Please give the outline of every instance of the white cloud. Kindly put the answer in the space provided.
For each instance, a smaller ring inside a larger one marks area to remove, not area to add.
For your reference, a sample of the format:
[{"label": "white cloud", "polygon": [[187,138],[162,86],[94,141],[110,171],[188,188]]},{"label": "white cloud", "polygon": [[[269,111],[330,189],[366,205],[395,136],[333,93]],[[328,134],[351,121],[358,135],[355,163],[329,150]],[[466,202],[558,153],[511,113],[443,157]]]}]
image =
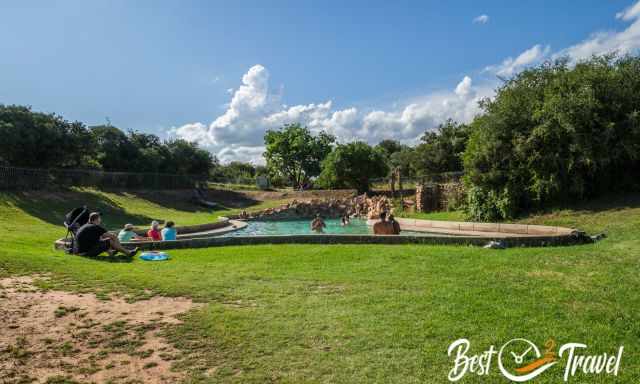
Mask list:
[{"label": "white cloud", "polygon": [[627,54],[637,52],[640,48],[640,0],[623,11],[616,14],[616,18],[632,23],[627,28],[619,32],[612,31],[595,33],[582,42],[560,51],[554,55],[554,58],[561,57],[568,57],[572,63],[588,58],[594,55],[599,55],[611,53]]},{"label": "white cloud", "polygon": [[[242,84],[236,89],[227,90],[233,95],[224,112],[208,125],[198,122],[183,125],[169,131],[172,135],[202,144],[218,155],[222,162],[237,160],[263,163],[263,138],[266,130],[280,127],[284,124],[298,122],[309,127],[314,132],[324,130],[337,136],[340,141],[363,140],[373,145],[383,139],[394,139],[413,144],[427,130],[433,129],[449,118],[462,122],[470,122],[479,111],[478,102],[482,98],[493,97],[497,81],[490,80],[476,86],[471,77],[465,76],[454,89],[436,92],[401,103],[396,101],[388,109],[360,110],[354,107],[340,110],[334,110],[332,101],[288,106],[282,103],[282,88],[277,93],[269,88],[269,72],[261,65],[254,65],[242,78]],[[615,16],[620,20],[633,22],[621,32],[599,32],[580,43],[552,54],[549,46],[538,44],[526,50],[514,58],[510,57],[498,64],[484,69],[500,76],[512,76],[529,66],[536,65],[547,59],[568,56],[574,62],[591,56],[616,51],[623,53],[632,52],[640,48],[640,1]]]},{"label": "white cloud", "polygon": [[528,66],[538,64],[548,57],[550,51],[550,47],[537,44],[523,52],[515,58],[509,57],[500,64],[494,66],[490,66],[485,69],[487,71],[493,72],[500,76],[510,77]]},{"label": "white cloud", "polygon": [[550,54],[550,47],[537,44],[521,53],[518,57],[505,59],[501,64],[485,68],[486,71],[492,72],[500,76],[510,77],[527,67],[538,64],[547,59],[557,59],[561,57],[568,57],[571,64],[598,55],[613,53],[625,54],[637,52],[640,48],[640,0],[623,11],[616,14],[616,18],[631,23],[628,27],[621,31],[596,32],[582,42]]},{"label": "white cloud", "polygon": [[485,14],[482,14],[473,19],[473,23],[478,24],[486,24],[489,20],[489,16]]},{"label": "white cloud", "polygon": [[285,124],[298,122],[308,127],[314,132],[325,131],[335,135],[341,141],[361,140],[374,144],[382,139],[389,138],[412,143],[425,131],[434,128],[449,117],[460,121],[469,121],[478,111],[477,105],[479,97],[491,95],[488,89],[480,90],[474,88],[471,77],[465,76],[454,90],[436,93],[408,103],[402,108],[392,111],[384,111],[378,110],[363,112],[354,107],[334,111],[332,101],[302,105],[287,106],[280,103],[281,95],[272,93],[269,88],[269,72],[261,65],[255,65],[242,77],[242,84],[234,93],[226,111],[208,125],[198,122],[183,125],[170,131],[171,135],[201,144],[216,153],[222,162],[237,160],[263,163],[262,155],[264,151],[263,138],[266,130],[280,127]]},{"label": "white cloud", "polygon": [[640,1],[638,1],[638,2],[627,8],[623,11],[616,14],[616,18],[619,19],[626,21],[630,21],[639,17],[640,15]]}]

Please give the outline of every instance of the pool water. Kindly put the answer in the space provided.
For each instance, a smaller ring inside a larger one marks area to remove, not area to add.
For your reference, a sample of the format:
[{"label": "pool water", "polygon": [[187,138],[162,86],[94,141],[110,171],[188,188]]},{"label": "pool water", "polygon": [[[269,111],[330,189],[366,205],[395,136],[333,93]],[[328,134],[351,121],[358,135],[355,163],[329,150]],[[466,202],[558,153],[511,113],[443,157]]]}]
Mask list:
[{"label": "pool water", "polygon": [[[245,228],[228,233],[222,236],[240,236],[263,235],[289,235],[316,234],[310,228],[311,219],[303,220],[258,221],[248,221]],[[351,219],[350,224],[342,227],[340,219],[325,219],[326,226],[324,229],[324,234],[373,234],[372,228],[366,224],[366,221],[361,219]],[[400,234],[412,235],[421,234],[416,232],[404,231]]]}]

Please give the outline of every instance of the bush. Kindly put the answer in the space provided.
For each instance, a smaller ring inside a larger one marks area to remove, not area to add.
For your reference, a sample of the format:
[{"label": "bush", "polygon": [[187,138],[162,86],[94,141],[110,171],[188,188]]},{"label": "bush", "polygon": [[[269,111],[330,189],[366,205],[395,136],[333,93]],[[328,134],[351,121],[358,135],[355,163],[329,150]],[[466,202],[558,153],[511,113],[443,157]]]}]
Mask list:
[{"label": "bush", "polygon": [[549,63],[523,72],[505,83],[498,91],[494,100],[486,100],[480,104],[485,112],[470,124],[470,136],[464,155],[465,181],[468,191],[468,211],[471,218],[486,220],[506,219],[527,211],[563,202],[594,197],[606,191],[635,189],[640,175],[640,59],[631,57],[616,59],[612,57],[596,57],[571,67],[564,61]]}]

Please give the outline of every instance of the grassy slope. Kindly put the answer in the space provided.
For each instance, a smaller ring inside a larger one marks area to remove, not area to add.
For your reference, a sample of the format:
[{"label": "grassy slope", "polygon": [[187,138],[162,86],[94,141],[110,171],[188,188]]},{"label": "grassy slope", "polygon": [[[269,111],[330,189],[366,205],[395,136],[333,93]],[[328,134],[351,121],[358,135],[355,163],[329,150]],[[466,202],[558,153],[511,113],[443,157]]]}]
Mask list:
[{"label": "grassy slope", "polygon": [[[172,251],[173,260],[166,263],[107,263],[52,252],[50,241],[64,233],[57,224],[66,209],[84,200],[106,212],[107,224],[116,225],[128,221],[143,225],[151,218],[169,218],[183,224],[210,220],[214,214],[177,203],[145,200],[121,194],[78,191],[78,201],[41,200],[0,194],[1,269],[6,273],[52,272],[56,278],[50,284],[78,290],[118,290],[131,295],[141,295],[146,287],[159,294],[190,296],[210,304],[186,317],[186,322],[169,336],[191,355],[185,364],[193,373],[193,379],[214,382],[321,382],[360,383],[383,382],[406,383],[445,382],[451,363],[445,352],[450,342],[462,336],[471,339],[473,352],[523,336],[541,345],[550,336],[560,344],[571,341],[588,343],[591,353],[613,352],[621,343],[625,348],[619,382],[638,382],[640,371],[638,340],[640,333],[640,198],[595,202],[587,210],[577,209],[552,212],[526,221],[579,227],[590,232],[608,231],[609,237],[600,243],[574,247],[495,250],[451,246],[309,245],[251,246]],[[535,380],[540,383],[561,382],[563,366],[556,366]],[[493,365],[490,377],[467,376],[463,382],[505,382]],[[574,382],[613,382],[597,376],[579,376]]]}]

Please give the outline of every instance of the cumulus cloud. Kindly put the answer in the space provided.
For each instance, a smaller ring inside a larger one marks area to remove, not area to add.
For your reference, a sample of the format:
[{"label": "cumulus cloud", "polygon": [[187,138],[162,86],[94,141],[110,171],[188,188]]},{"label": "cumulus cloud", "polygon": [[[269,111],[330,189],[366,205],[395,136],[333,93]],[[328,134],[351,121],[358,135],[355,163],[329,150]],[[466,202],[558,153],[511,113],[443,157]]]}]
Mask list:
[{"label": "cumulus cloud", "polygon": [[[354,107],[336,110],[331,100],[321,102],[288,106],[282,103],[282,92],[270,90],[268,69],[261,65],[254,65],[243,77],[239,87],[227,90],[232,96],[225,112],[208,125],[200,122],[189,123],[171,130],[170,135],[199,143],[214,152],[222,162],[237,160],[263,163],[263,138],[266,130],[278,128],[287,123],[302,123],[316,133],[323,130],[335,135],[342,142],[361,140],[374,144],[383,139],[395,139],[412,145],[425,131],[433,129],[449,118],[462,122],[470,122],[479,111],[478,101],[487,97],[493,97],[496,81],[489,80],[477,86],[470,76],[465,76],[453,89],[436,92],[401,103],[394,103],[392,108],[361,110]],[[529,66],[538,64],[547,59],[567,56],[574,62],[591,56],[616,51],[623,54],[640,49],[640,1],[615,16],[620,20],[631,23],[627,28],[619,32],[599,32],[580,43],[552,54],[549,45],[536,44],[514,58],[510,57],[497,64],[484,69],[499,76],[512,76]]]},{"label": "cumulus cloud", "polygon": [[391,111],[374,110],[370,111],[360,111],[354,107],[338,110],[334,110],[332,101],[291,106],[281,105],[281,95],[269,90],[269,71],[263,65],[254,65],[242,78],[242,83],[234,92],[225,112],[208,125],[200,122],[189,123],[171,130],[170,134],[183,139],[201,144],[216,153],[222,162],[237,160],[263,163],[262,155],[264,151],[263,138],[266,130],[280,127],[285,124],[298,122],[308,127],[314,132],[325,131],[334,135],[342,142],[357,140],[361,140],[374,144],[383,139],[395,139],[405,142],[412,143],[427,130],[435,128],[438,124],[449,118],[453,118],[459,121],[469,121],[478,110],[477,104],[480,97],[489,95],[488,89],[482,90],[477,89],[469,76],[465,76],[453,90],[436,93],[407,103],[404,107]]},{"label": "cumulus cloud", "polygon": [[486,24],[489,20],[489,16],[485,14],[483,14],[474,18],[473,21],[474,24]]}]

